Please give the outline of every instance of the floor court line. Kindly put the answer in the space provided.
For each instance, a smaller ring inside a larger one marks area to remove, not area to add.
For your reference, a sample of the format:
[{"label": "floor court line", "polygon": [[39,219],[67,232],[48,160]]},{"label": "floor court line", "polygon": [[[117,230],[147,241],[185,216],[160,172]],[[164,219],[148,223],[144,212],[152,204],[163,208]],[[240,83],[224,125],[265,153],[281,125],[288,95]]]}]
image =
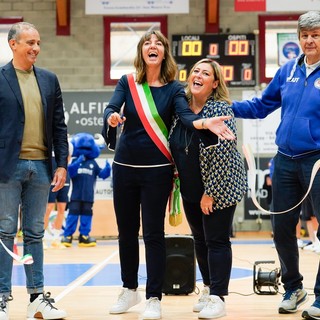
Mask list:
[{"label": "floor court line", "polygon": [[110,260],[117,255],[118,255],[118,250],[116,250],[110,255],[105,259],[91,268],[77,279],[67,286],[60,294],[55,297],[55,302],[59,301],[64,297],[75,289],[83,284],[89,280],[94,276],[109,263]]}]

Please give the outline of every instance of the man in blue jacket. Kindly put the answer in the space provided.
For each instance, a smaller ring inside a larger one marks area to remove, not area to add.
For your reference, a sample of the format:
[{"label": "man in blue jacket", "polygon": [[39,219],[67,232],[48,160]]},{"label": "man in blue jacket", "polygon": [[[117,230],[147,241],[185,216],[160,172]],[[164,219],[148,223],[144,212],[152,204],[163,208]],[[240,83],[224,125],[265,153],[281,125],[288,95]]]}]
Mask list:
[{"label": "man in blue jacket", "polygon": [[[278,152],[274,159],[274,171],[272,179],[273,211],[277,212],[287,210],[295,206],[301,199],[307,191],[313,165],[320,157],[320,11],[310,11],[300,16],[298,20],[298,37],[303,54],[296,59],[291,60],[280,68],[264,92],[261,98],[255,98],[251,101],[233,102],[233,110],[236,117],[245,118],[264,118],[272,112],[281,107],[281,120],[276,135],[276,143],[278,147]],[[274,240],[281,266],[281,272],[285,293],[278,309],[279,313],[294,313],[300,305],[307,301],[308,297],[307,293],[303,288],[303,277],[299,271],[299,255],[296,236],[296,226],[299,220],[300,206],[283,214],[273,214],[271,218],[274,236]],[[308,319],[320,319],[320,270],[318,270],[314,291],[315,299],[311,307],[303,311],[302,316]],[[313,204],[313,211],[317,216],[318,222],[320,217],[320,173],[316,177],[310,194]]]},{"label": "man in blue jacket", "polygon": [[[13,260],[6,250],[5,246],[12,251],[17,228],[19,208],[21,204],[22,218],[23,246],[24,254],[31,254],[34,262],[25,266],[26,282],[27,291],[30,296],[30,302],[27,309],[27,318],[60,319],[66,317],[66,312],[55,308],[50,293],[44,293],[43,258],[43,251],[42,240],[44,232],[44,216],[47,203],[50,184],[54,185],[53,191],[57,191],[63,187],[66,179],[68,150],[67,129],[64,119],[64,113],[61,92],[57,77],[53,73],[33,66],[40,51],[40,36],[34,25],[24,22],[20,22],[12,26],[8,34],[8,42],[13,54],[13,59],[6,65],[0,68],[0,238],[3,244],[0,248],[0,320],[9,320],[8,301],[12,299],[12,285],[11,280]],[[53,149],[55,154],[57,169],[52,173],[51,157]]]}]

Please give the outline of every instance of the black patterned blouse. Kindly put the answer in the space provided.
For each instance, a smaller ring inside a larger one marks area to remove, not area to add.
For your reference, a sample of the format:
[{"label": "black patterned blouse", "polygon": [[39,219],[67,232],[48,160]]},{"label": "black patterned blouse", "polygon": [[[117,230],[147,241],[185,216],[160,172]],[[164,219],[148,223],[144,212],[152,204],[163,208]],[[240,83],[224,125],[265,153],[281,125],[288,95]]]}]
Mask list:
[{"label": "black patterned blouse", "polygon": [[[202,179],[204,186],[204,192],[214,199],[213,209],[222,209],[236,204],[241,201],[248,188],[247,183],[246,171],[244,166],[244,162],[237,148],[237,137],[234,141],[226,140],[219,140],[219,144],[214,146],[206,147],[200,141],[200,166]],[[234,115],[230,105],[222,101],[216,101],[212,98],[209,98],[204,107],[201,114],[204,117],[224,116],[229,115],[233,117],[225,122],[235,135],[237,130]]]}]

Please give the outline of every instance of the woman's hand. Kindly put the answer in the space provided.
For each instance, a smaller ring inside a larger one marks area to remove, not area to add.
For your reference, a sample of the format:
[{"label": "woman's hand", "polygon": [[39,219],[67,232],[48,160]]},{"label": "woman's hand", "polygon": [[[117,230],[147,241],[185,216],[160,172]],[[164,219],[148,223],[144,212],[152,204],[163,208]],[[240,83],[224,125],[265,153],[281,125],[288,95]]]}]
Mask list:
[{"label": "woman's hand", "polygon": [[200,206],[202,210],[202,212],[206,215],[208,215],[213,212],[213,206],[214,202],[213,198],[205,194],[203,194],[203,195],[200,202]]},{"label": "woman's hand", "polygon": [[208,118],[203,120],[204,122],[203,127],[208,129],[217,135],[219,139],[226,140],[234,140],[235,136],[228,126],[223,122],[232,118],[231,116],[218,116],[220,117],[216,117]]},{"label": "woman's hand", "polygon": [[107,121],[108,125],[112,127],[116,127],[118,125],[122,125],[122,123],[127,119],[123,116],[120,116],[120,114],[116,112],[112,113],[108,118]]}]

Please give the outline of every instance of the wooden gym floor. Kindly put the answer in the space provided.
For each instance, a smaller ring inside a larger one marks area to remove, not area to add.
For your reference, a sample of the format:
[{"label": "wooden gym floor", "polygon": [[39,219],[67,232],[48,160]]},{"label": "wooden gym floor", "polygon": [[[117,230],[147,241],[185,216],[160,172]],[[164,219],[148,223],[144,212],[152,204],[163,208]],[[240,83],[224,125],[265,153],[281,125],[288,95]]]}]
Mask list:
[{"label": "wooden gym floor", "polygon": [[[136,320],[141,319],[140,314],[144,308],[144,300],[138,305],[133,307],[126,313],[118,315],[110,315],[108,311],[110,307],[116,300],[121,288],[117,242],[114,238],[109,240],[98,240],[97,246],[93,248],[79,248],[75,240],[71,248],[58,249],[54,248],[45,249],[45,275],[46,291],[51,292],[56,301],[56,306],[67,311],[69,320]],[[233,247],[233,262],[232,277],[229,288],[230,293],[226,298],[226,304],[227,316],[221,318],[227,320],[288,320],[301,319],[301,309],[297,313],[286,315],[280,315],[277,311],[278,305],[282,299],[283,287],[280,285],[278,294],[261,295],[254,293],[253,283],[255,279],[253,269],[256,261],[274,261],[274,263],[258,263],[256,270],[256,276],[259,268],[261,272],[271,272],[279,267],[277,256],[269,233],[257,232],[258,233],[244,232],[238,234],[232,239]],[[199,297],[198,293],[202,288],[201,278],[197,269],[196,286],[196,291],[188,295],[164,295],[162,301],[162,320],[183,320],[198,319],[197,314],[192,312],[192,306]],[[10,302],[10,320],[26,319],[26,310],[28,302],[28,296],[26,292],[23,267],[15,262],[13,278],[13,293],[14,300]],[[314,301],[313,286],[319,262],[319,255],[300,249],[300,258],[301,272],[304,276],[304,287],[309,293],[309,301],[302,307],[308,307]],[[145,291],[144,247],[141,241],[141,269],[139,273],[141,284],[139,288],[142,297],[144,297]],[[261,287],[261,291],[268,291],[275,292],[274,288]],[[20,245],[18,247],[20,254],[22,249]]]}]

